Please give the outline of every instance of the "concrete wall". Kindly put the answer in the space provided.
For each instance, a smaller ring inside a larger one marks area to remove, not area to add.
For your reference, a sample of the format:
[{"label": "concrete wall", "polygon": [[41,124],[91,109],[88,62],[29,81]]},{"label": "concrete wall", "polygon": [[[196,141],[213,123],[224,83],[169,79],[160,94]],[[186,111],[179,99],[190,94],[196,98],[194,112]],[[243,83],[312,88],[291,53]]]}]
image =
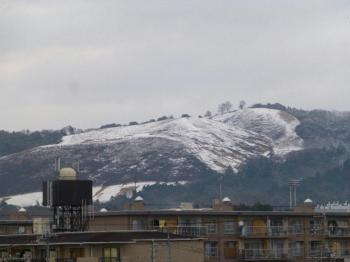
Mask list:
[{"label": "concrete wall", "polygon": [[[161,241],[163,242],[154,242],[153,246],[151,242],[141,242],[131,245],[121,246],[121,262],[161,262],[168,261],[169,252],[169,248],[167,242]],[[170,243],[170,253],[172,262],[183,262],[187,261],[196,262],[204,262],[204,256],[203,243],[200,241],[175,241]]]},{"label": "concrete wall", "polygon": [[96,218],[90,220],[89,225],[89,231],[102,231],[123,230],[129,230],[130,224],[130,218],[127,216],[115,216],[111,217],[94,217]]}]

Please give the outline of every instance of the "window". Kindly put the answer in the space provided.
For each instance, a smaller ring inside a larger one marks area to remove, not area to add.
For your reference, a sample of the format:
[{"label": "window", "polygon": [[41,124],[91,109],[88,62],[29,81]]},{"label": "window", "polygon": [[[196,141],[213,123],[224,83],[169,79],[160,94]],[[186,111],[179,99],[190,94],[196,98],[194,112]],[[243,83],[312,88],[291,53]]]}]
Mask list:
[{"label": "window", "polygon": [[217,257],[218,253],[217,255],[218,251],[217,246],[217,242],[209,241],[211,242],[206,242],[205,245],[205,256],[208,257]]},{"label": "window", "polygon": [[322,248],[322,244],[321,241],[310,241],[309,247],[310,245],[309,255],[312,257],[320,257],[322,255],[321,252]]},{"label": "window", "polygon": [[119,251],[117,247],[106,247],[108,248],[103,248],[103,261],[106,262],[118,262],[119,260]]},{"label": "window", "polygon": [[303,242],[301,241],[294,241],[296,242],[292,242],[290,245],[291,256],[294,257],[299,257],[303,255]]},{"label": "window", "polygon": [[225,222],[224,223],[224,234],[227,235],[231,235],[236,233],[237,225],[238,224],[232,221],[227,221]]},{"label": "window", "polygon": [[213,224],[207,224],[207,233],[210,234],[216,234],[217,232],[217,228],[216,224],[212,223]]},{"label": "window", "polygon": [[312,221],[311,219],[309,223],[310,225],[310,234],[312,234],[317,235],[322,233],[322,228],[323,228],[322,224],[323,225],[321,220],[319,219],[312,219]]},{"label": "window", "polygon": [[19,226],[18,231],[19,234],[24,234],[25,232],[25,227],[23,226]]},{"label": "window", "polygon": [[145,225],[143,220],[133,220],[132,224],[133,230],[143,230],[145,229]]},{"label": "window", "polygon": [[290,221],[290,225],[289,230],[290,234],[303,234],[304,232],[304,228],[302,219],[293,219],[291,220]]}]

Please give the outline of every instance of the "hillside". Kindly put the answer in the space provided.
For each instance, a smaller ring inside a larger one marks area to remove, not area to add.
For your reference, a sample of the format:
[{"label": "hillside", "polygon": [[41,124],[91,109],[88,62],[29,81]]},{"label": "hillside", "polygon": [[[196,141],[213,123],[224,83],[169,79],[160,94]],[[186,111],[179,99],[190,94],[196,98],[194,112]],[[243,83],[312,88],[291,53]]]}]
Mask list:
[{"label": "hillside", "polygon": [[[252,158],[270,155],[273,151],[270,139],[266,137],[244,129],[227,125],[213,120],[202,118],[180,118],[139,125],[101,129],[63,137],[62,143],[38,147],[0,158],[0,186],[0,195],[8,195],[14,192],[26,192],[40,188],[41,180],[54,177],[53,160],[57,157],[64,157],[68,159],[81,159],[81,177],[92,179],[96,185],[124,183],[136,180],[143,181],[175,181],[184,180],[194,181],[199,180],[202,174],[207,173],[225,172],[228,168],[237,171],[241,164]],[[15,183],[9,178],[17,179]]]},{"label": "hillside", "polygon": [[268,137],[272,140],[275,155],[283,155],[289,153],[289,152],[303,149],[303,140],[296,134],[296,128],[300,125],[300,121],[295,117],[284,111],[265,108],[247,108],[249,109],[237,110],[227,114],[216,116],[212,119],[226,123],[232,126],[237,126]]},{"label": "hillside", "polygon": [[[238,202],[250,203],[259,200],[274,204],[282,204],[286,202],[286,181],[291,178],[303,179],[305,187],[300,189],[300,196],[308,193],[320,197],[310,187],[318,176],[324,185],[331,176],[331,170],[335,170],[350,157],[349,150],[350,140],[348,134],[350,125],[349,114],[316,110],[307,111],[284,107],[279,105],[278,109],[267,106],[259,105],[259,107],[232,111],[228,113],[211,117],[186,117],[171,119],[163,118],[159,121],[126,126],[112,125],[97,129],[65,135],[58,141],[8,154],[0,158],[0,196],[9,196],[9,201],[24,198],[16,194],[34,193],[40,190],[42,180],[51,179],[55,176],[53,165],[54,159],[59,157],[68,164],[73,160],[80,160],[80,177],[92,179],[96,188],[123,188],[130,183],[150,183],[141,193],[151,201],[160,201],[164,204],[175,204],[179,201],[194,199],[201,203],[209,203],[217,194],[219,176],[224,176],[225,185],[224,192]],[[117,204],[123,196],[115,195],[112,202]],[[178,185],[178,181],[186,181],[186,185]],[[332,190],[325,191],[332,198]],[[338,194],[339,198],[345,198],[346,194]],[[345,175],[344,185],[349,180]],[[271,192],[276,192],[272,197]]]}]

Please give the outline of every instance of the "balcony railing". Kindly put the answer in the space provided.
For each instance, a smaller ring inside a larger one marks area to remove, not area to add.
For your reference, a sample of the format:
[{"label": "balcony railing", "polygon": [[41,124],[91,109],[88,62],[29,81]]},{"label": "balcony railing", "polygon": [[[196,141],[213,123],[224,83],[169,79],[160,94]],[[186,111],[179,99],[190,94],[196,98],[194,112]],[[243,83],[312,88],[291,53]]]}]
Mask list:
[{"label": "balcony railing", "polygon": [[244,249],[240,251],[240,255],[242,260],[264,260],[268,261],[275,260],[287,260],[291,259],[299,261],[307,261],[307,259],[334,258],[341,258],[350,257],[350,250],[342,250],[337,253],[335,252],[328,252],[322,249],[312,249],[308,251],[308,256],[304,258],[303,250],[299,249],[291,248],[264,249],[263,248],[259,249]]},{"label": "balcony railing", "polygon": [[[304,228],[300,226],[288,226],[290,227],[282,226],[244,226],[240,228],[236,227],[229,230],[224,228],[223,235],[235,235],[243,237],[284,237],[301,235],[305,234],[317,236],[327,235],[331,237],[339,237],[346,236],[350,237],[350,228],[344,228],[338,227],[325,229],[321,227],[316,227]],[[194,237],[205,237],[209,235],[214,235],[219,234],[219,231],[212,229],[217,229],[211,225],[210,229],[206,224],[200,224],[196,225],[181,225],[175,226],[153,227],[149,229],[163,232],[167,232],[180,235]]]},{"label": "balcony railing", "polygon": [[350,249],[336,249],[334,250],[330,250],[328,253],[330,257],[335,258],[345,258],[345,257],[349,258],[350,256]]},{"label": "balcony railing", "polygon": [[319,236],[320,235],[324,235],[325,233],[325,231],[323,227],[319,227],[319,226],[317,227],[313,227],[307,228],[307,230],[305,231],[307,231],[309,235],[315,235]]},{"label": "balcony railing", "polygon": [[[46,262],[47,260],[47,258],[30,258],[13,257],[9,258],[1,258],[1,261],[12,262]],[[84,258],[88,258],[92,260],[90,261],[103,262],[120,262],[120,259],[117,257],[81,257]],[[51,262],[75,262],[78,260],[75,258],[52,258],[53,257],[49,258],[49,260]]]},{"label": "balcony railing", "polygon": [[350,236],[350,228],[346,227],[332,227],[334,228],[329,227],[327,231],[328,231],[328,235],[331,236],[335,237],[340,236]]},{"label": "balcony railing", "polygon": [[173,226],[159,227],[155,227],[154,229],[159,231],[174,234],[191,237],[203,237],[207,236],[207,227],[198,225],[194,225],[196,226]]},{"label": "balcony railing", "polygon": [[288,249],[286,253],[286,250],[282,249],[245,249],[241,250],[241,259],[246,260],[255,260],[253,259],[260,260],[278,260],[285,259],[289,258],[288,251]]},{"label": "balcony railing", "polygon": [[283,237],[287,236],[291,234],[291,232],[295,232],[294,228],[281,226],[263,226],[259,227],[251,226],[243,226],[243,228],[241,228],[240,235],[244,237]]}]

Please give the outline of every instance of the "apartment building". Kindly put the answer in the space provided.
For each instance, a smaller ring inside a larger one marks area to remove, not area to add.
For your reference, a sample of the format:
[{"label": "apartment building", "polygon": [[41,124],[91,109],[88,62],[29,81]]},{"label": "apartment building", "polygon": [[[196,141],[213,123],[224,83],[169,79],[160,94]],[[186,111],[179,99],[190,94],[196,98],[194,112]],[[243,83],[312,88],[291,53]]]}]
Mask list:
[{"label": "apartment building", "polygon": [[129,210],[115,211],[106,211],[98,212],[90,222],[89,229],[95,231],[110,229],[115,230],[156,230],[180,235],[205,238],[203,250],[206,262],[252,261],[350,261],[350,212],[316,212],[311,201],[307,201],[292,211],[273,211],[269,212],[261,211],[233,211],[231,202],[227,199],[223,201],[216,201],[211,209],[194,209],[188,204],[179,209],[161,210],[145,210],[143,201],[136,201],[130,205]]},{"label": "apartment building", "polygon": [[[142,199],[138,197],[125,210],[111,211],[103,210],[93,213],[86,230],[95,234],[102,232],[129,232],[130,236],[134,232],[155,232],[162,233],[163,240],[159,242],[157,249],[164,259],[164,254],[168,254],[167,236],[177,236],[184,241],[171,241],[171,254],[183,254],[175,261],[204,261],[208,262],[249,261],[350,261],[350,212],[345,210],[337,211],[328,210],[316,211],[312,201],[308,200],[294,209],[289,211],[235,211],[230,200],[226,198],[221,201],[215,200],[212,208],[200,209],[193,208],[190,203],[183,203],[178,209],[149,210]],[[8,218],[0,220],[1,235],[6,236],[10,234],[23,235],[37,235],[36,240],[50,231],[50,222],[48,217],[35,217],[27,216],[22,212],[18,212],[19,217],[12,215]],[[140,245],[141,239],[135,239],[123,245],[115,243],[114,248],[118,248],[118,254],[124,254],[124,259],[120,255],[117,261],[128,261],[126,257],[130,251],[133,255],[141,252],[142,256],[151,259],[146,261],[168,261],[152,258],[152,236],[149,241],[143,242],[145,251],[133,251],[132,245]],[[98,254],[99,259],[103,259],[103,242],[107,240],[103,235],[99,235],[99,243],[94,244],[99,251],[90,252],[92,245],[85,246],[84,253],[79,259],[96,258],[92,254]],[[75,258],[70,252],[56,251],[60,258]],[[65,247],[69,250],[85,244],[69,242]],[[13,243],[1,243],[3,255],[9,247],[13,247]],[[35,256],[39,255],[37,248],[33,252]],[[17,252],[12,249],[12,255]],[[37,246],[43,245],[38,241]],[[191,260],[185,258],[191,256]],[[64,246],[61,242],[60,246]]]},{"label": "apartment building", "polygon": [[37,262],[41,261],[80,262],[142,262],[171,261],[176,262],[191,261],[200,262],[204,261],[203,250],[203,244],[201,240],[183,236],[151,231],[111,231],[109,232],[73,232],[41,235],[39,234],[22,234],[0,235],[0,257],[2,261],[30,261]]}]

